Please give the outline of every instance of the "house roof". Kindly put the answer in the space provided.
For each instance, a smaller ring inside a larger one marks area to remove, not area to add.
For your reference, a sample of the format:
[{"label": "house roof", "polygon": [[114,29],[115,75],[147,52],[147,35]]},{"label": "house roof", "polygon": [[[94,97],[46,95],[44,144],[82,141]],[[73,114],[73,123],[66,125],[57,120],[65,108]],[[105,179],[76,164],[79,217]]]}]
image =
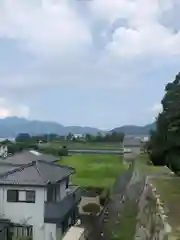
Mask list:
[{"label": "house roof", "polygon": [[30,163],[34,161],[43,160],[49,162],[53,162],[57,161],[57,157],[56,157],[52,155],[46,154],[42,154],[36,151],[32,151],[34,150],[30,151],[23,151],[19,153],[17,153],[11,156],[7,157],[4,161],[7,163],[17,164],[17,165],[21,164],[25,164]]},{"label": "house roof", "polygon": [[141,139],[133,137],[127,137],[126,139],[125,137],[123,143],[124,147],[141,147],[142,146]]},{"label": "house roof", "polygon": [[0,184],[10,184],[29,185],[44,186],[50,183],[55,183],[61,181],[65,178],[74,173],[75,169],[71,167],[54,163],[46,162],[48,161],[39,160],[38,161],[34,161],[30,163],[22,165],[15,165],[7,163],[4,162],[0,164],[0,169],[3,168],[0,172]]}]

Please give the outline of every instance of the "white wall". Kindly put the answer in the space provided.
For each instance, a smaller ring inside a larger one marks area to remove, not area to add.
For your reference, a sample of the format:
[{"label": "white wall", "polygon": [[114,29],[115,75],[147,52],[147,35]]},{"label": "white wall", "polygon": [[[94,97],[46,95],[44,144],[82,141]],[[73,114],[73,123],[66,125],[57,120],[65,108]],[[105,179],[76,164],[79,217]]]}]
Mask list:
[{"label": "white wall", "polygon": [[[17,223],[22,224],[22,221],[28,219],[27,224],[32,225],[33,227],[33,240],[53,240],[47,237],[51,234],[47,232],[49,231],[52,232],[53,236],[55,236],[54,240],[56,240],[56,224],[47,224],[50,226],[46,227],[44,221],[44,201],[46,201],[47,194],[45,188],[25,188],[17,186],[13,186],[9,187],[7,186],[5,187],[1,187],[0,190],[0,211],[1,217],[10,219],[13,223]],[[12,203],[14,202],[7,202],[7,189],[26,190],[36,190],[36,199],[35,203],[26,203],[18,202]]]},{"label": "white wall", "polygon": [[[44,231],[45,235],[44,238],[42,238],[42,240],[59,240],[61,239],[56,239],[56,224],[45,224],[44,227]],[[41,239],[37,239],[37,240],[41,240]]]},{"label": "white wall", "polygon": [[56,230],[56,240],[58,240],[62,239],[62,231],[61,227],[57,227]]}]

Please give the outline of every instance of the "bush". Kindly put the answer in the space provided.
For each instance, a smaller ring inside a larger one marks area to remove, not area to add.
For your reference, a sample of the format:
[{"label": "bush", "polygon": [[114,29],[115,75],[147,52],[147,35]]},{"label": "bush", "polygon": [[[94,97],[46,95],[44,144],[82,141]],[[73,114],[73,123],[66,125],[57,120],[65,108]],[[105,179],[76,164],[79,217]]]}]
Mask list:
[{"label": "bush", "polygon": [[19,143],[11,143],[7,144],[8,152],[9,153],[14,154],[18,152],[20,152],[24,150],[35,149],[33,150],[38,150],[38,146],[35,144],[22,143],[18,142]]},{"label": "bush", "polygon": [[162,166],[166,165],[166,154],[163,152],[154,151],[152,152],[151,152],[149,156],[150,156],[150,159],[152,163],[156,166]]},{"label": "bush", "polygon": [[68,149],[66,148],[60,148],[58,149],[50,147],[44,147],[40,149],[43,153],[51,154],[57,156],[68,156]]},{"label": "bush", "polygon": [[21,133],[16,137],[15,141],[18,142],[30,141],[31,140],[31,136],[27,133]]},{"label": "bush", "polygon": [[84,206],[83,207],[83,211],[86,212],[92,213],[96,214],[96,213],[100,212],[100,206],[98,204],[94,203],[90,203]]},{"label": "bush", "polygon": [[68,149],[66,148],[60,148],[62,149],[58,150],[58,156],[68,156]]},{"label": "bush", "polygon": [[179,155],[180,157],[180,152],[178,151],[172,150],[174,151],[172,151],[167,154],[167,159],[166,157],[167,161],[167,164],[170,169],[179,175],[180,171],[180,159]]}]

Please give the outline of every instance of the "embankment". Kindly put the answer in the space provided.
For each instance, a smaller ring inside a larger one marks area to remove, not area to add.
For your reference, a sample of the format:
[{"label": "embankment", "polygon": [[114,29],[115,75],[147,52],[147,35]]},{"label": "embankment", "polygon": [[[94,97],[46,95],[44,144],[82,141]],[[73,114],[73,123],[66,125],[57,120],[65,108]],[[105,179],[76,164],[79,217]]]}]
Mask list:
[{"label": "embankment", "polygon": [[154,240],[158,239],[161,240],[174,239],[178,239],[176,238],[172,238],[172,233],[171,228],[168,222],[168,218],[164,211],[163,204],[161,201],[160,197],[157,193],[157,192],[156,188],[154,188],[151,182],[151,178],[147,177],[146,178],[143,190],[138,201],[138,212],[136,226],[136,231],[134,239],[137,240],[144,240],[149,239]]}]

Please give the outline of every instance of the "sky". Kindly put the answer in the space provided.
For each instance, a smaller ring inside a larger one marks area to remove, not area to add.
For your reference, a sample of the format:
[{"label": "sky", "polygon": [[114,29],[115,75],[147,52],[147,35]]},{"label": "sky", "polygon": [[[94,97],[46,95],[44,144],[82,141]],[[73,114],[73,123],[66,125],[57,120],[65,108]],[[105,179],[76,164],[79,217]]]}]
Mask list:
[{"label": "sky", "polygon": [[167,83],[174,80],[175,76],[180,70],[180,0],[174,0],[38,0],[0,0],[0,117],[14,116],[25,117],[29,119],[56,121],[66,126],[71,125],[90,126],[102,129],[109,129],[126,124],[144,125],[152,122],[161,109],[161,100],[164,94],[164,88]]}]

